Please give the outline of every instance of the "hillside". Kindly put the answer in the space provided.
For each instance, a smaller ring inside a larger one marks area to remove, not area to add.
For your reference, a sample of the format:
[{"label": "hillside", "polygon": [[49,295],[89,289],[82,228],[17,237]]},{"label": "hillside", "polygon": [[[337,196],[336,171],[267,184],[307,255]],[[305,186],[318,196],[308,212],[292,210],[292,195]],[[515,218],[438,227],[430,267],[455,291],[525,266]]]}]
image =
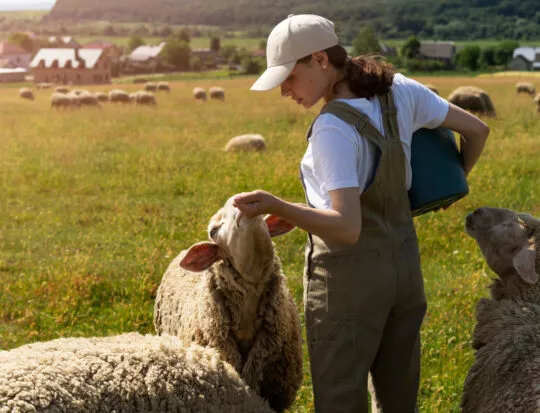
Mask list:
[{"label": "hillside", "polygon": [[336,0],[332,2],[325,0],[217,0],[109,0],[105,2],[89,2],[85,0],[58,0],[49,15],[49,19],[80,19],[122,21],[153,22],[176,24],[199,24],[231,27],[264,26],[265,31],[290,13],[313,13],[325,16],[337,22],[346,37],[367,22],[373,24],[379,34],[387,38],[401,38],[413,34],[428,38],[450,39],[509,38],[528,40],[540,38],[540,14],[536,12],[539,0]]}]

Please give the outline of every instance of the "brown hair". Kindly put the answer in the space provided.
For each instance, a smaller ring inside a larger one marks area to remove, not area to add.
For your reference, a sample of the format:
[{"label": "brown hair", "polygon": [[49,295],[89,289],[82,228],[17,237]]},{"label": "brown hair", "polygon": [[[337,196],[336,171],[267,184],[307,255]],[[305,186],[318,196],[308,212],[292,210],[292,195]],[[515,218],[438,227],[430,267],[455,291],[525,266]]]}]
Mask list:
[{"label": "brown hair", "polygon": [[[352,58],[348,57],[347,52],[341,45],[336,45],[322,51],[327,53],[330,64],[339,69],[345,68],[345,76],[334,85],[334,92],[339,83],[346,81],[349,89],[352,93],[361,98],[371,98],[377,95],[383,95],[388,92],[393,82],[394,72],[393,66],[389,63],[381,60],[381,56],[375,55],[362,55]],[[311,55],[298,60],[299,63],[308,63],[311,59]]]}]

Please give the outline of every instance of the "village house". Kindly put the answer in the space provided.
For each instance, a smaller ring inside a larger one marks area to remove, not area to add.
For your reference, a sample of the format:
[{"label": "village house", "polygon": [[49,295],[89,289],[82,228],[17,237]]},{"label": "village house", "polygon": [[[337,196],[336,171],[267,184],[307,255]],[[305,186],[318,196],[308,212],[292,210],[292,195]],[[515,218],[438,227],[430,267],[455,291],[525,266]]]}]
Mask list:
[{"label": "village house", "polygon": [[26,50],[5,41],[0,42],[0,68],[28,68],[31,60],[31,53]]},{"label": "village house", "polygon": [[85,84],[102,84],[111,83],[111,66],[109,58],[101,49],[83,49],[45,48],[39,50],[31,62],[30,67],[33,74],[35,83],[43,83],[74,84],[78,85]]},{"label": "village house", "polygon": [[24,68],[0,68],[0,83],[17,82],[23,82],[26,80],[26,76],[29,72]]},{"label": "village house", "polygon": [[517,47],[513,52],[513,56],[507,67],[510,70],[523,71],[540,70],[540,47]]},{"label": "village house", "polygon": [[81,48],[88,49],[100,49],[104,51],[110,58],[119,58],[124,52],[115,44],[107,42],[100,40],[96,40],[85,44],[81,46]]},{"label": "village house", "polygon": [[80,48],[81,46],[73,37],[69,36],[50,36],[48,39],[48,44],[50,48]]},{"label": "village house", "polygon": [[422,41],[420,45],[419,56],[417,56],[421,59],[428,59],[441,61],[447,68],[452,67],[454,58],[456,51],[456,46],[454,42],[436,41],[431,42],[427,41]]}]

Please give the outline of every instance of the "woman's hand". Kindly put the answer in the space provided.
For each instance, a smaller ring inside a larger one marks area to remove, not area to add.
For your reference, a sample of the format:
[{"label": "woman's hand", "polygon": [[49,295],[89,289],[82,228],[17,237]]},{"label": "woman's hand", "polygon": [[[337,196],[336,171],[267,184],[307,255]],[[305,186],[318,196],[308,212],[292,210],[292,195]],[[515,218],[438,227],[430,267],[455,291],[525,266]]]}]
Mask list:
[{"label": "woman's hand", "polygon": [[238,208],[242,214],[250,218],[263,214],[276,214],[276,208],[279,202],[279,198],[263,190],[256,190],[251,192],[244,192],[239,194],[234,197],[233,202],[234,206]]}]

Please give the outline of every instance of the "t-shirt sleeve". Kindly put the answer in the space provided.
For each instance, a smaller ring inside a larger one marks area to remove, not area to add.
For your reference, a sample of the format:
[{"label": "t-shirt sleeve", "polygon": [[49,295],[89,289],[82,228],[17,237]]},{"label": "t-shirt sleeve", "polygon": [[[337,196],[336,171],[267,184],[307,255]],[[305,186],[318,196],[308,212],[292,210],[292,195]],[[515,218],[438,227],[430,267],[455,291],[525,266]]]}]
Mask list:
[{"label": "t-shirt sleeve", "polygon": [[[314,173],[321,186],[320,188],[321,192],[326,192],[338,189],[354,187],[359,187],[359,182],[357,168],[358,163],[361,162],[357,136],[351,126],[339,119],[335,119],[333,123],[327,123],[315,129],[310,139],[312,147],[313,165]],[[334,119],[333,115],[325,114],[324,116],[330,116]]]},{"label": "t-shirt sleeve", "polygon": [[444,120],[448,112],[449,106],[448,101],[435,93],[422,84],[412,79],[406,78],[408,84],[413,107],[413,130],[417,130],[422,127],[432,129],[438,127]]}]

